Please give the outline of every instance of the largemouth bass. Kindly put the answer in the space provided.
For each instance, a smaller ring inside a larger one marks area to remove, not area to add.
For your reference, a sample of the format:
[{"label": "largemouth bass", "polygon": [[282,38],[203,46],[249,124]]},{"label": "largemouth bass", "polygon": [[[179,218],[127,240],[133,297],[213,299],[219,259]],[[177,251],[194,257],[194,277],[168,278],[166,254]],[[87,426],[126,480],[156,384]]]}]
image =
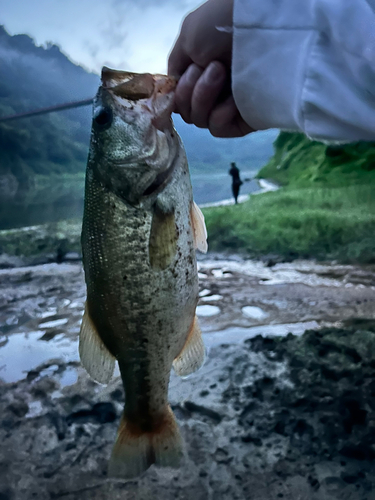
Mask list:
[{"label": "largemouth bass", "polygon": [[94,379],[102,383],[108,383],[118,362],[125,391],[125,406],[109,465],[109,475],[128,478],[141,474],[152,464],[177,467],[182,453],[182,442],[176,421],[168,402],[168,387],[172,364],[177,375],[186,376],[200,367],[204,359],[204,347],[195,311],[198,299],[198,279],[195,250],[207,251],[206,234],[203,215],[193,201],[187,159],[180,139],[172,124],[171,115],[174,105],[175,80],[162,75],[136,74],[102,68],[102,84],[94,100],[92,132],[86,176],[84,214],[82,232],[83,261],[87,291],[86,307],[81,327],[79,348],[82,364]]}]

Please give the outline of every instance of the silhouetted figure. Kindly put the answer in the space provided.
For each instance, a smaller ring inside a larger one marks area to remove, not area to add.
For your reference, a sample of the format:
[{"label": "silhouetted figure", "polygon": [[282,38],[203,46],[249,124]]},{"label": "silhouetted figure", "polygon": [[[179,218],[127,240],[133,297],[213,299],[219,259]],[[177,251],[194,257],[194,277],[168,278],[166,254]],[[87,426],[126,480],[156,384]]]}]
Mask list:
[{"label": "silhouetted figure", "polygon": [[232,177],[232,191],[234,199],[236,204],[238,203],[237,199],[238,199],[240,187],[243,183],[240,178],[240,172],[235,163],[231,161],[231,167],[229,171],[229,173]]}]

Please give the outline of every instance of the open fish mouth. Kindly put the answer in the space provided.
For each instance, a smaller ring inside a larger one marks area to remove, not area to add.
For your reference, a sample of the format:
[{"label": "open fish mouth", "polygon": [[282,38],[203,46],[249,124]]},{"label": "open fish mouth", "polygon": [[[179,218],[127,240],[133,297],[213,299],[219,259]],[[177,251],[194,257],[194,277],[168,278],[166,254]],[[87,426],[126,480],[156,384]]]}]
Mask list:
[{"label": "open fish mouth", "polygon": [[150,98],[157,95],[168,94],[175,90],[177,82],[175,78],[164,75],[153,75],[149,73],[140,74],[131,72],[115,70],[103,66],[101,76],[102,86],[110,91],[115,95],[131,101],[136,101]]},{"label": "open fish mouth", "polygon": [[163,132],[172,129],[171,116],[175,106],[174,93],[177,84],[177,80],[173,77],[159,74],[153,75],[149,73],[140,74],[126,71],[114,70],[103,66],[101,77],[102,87],[110,92],[116,99],[122,103],[127,102],[127,106],[141,106],[142,110],[148,112],[152,115],[152,123],[156,129]]}]

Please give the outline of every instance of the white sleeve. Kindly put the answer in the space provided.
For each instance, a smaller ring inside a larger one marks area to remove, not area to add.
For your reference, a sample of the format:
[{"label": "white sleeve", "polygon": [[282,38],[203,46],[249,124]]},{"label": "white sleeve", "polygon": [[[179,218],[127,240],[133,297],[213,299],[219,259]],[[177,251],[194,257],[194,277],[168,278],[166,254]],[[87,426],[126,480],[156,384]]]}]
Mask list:
[{"label": "white sleeve", "polygon": [[234,19],[232,85],[235,102],[242,116],[249,125],[256,129],[277,128],[302,132],[314,139],[328,141],[375,141],[375,0],[234,0]]}]

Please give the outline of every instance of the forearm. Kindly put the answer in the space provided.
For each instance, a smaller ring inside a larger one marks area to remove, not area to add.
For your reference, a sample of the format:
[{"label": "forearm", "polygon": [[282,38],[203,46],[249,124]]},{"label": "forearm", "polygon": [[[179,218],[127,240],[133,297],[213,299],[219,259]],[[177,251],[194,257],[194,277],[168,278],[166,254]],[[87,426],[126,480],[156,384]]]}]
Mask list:
[{"label": "forearm", "polygon": [[253,129],[277,128],[302,131],[312,138],[331,141],[375,140],[375,2],[370,3],[365,0],[261,0],[234,0],[234,29],[232,75],[233,92],[237,107],[245,120]]}]

